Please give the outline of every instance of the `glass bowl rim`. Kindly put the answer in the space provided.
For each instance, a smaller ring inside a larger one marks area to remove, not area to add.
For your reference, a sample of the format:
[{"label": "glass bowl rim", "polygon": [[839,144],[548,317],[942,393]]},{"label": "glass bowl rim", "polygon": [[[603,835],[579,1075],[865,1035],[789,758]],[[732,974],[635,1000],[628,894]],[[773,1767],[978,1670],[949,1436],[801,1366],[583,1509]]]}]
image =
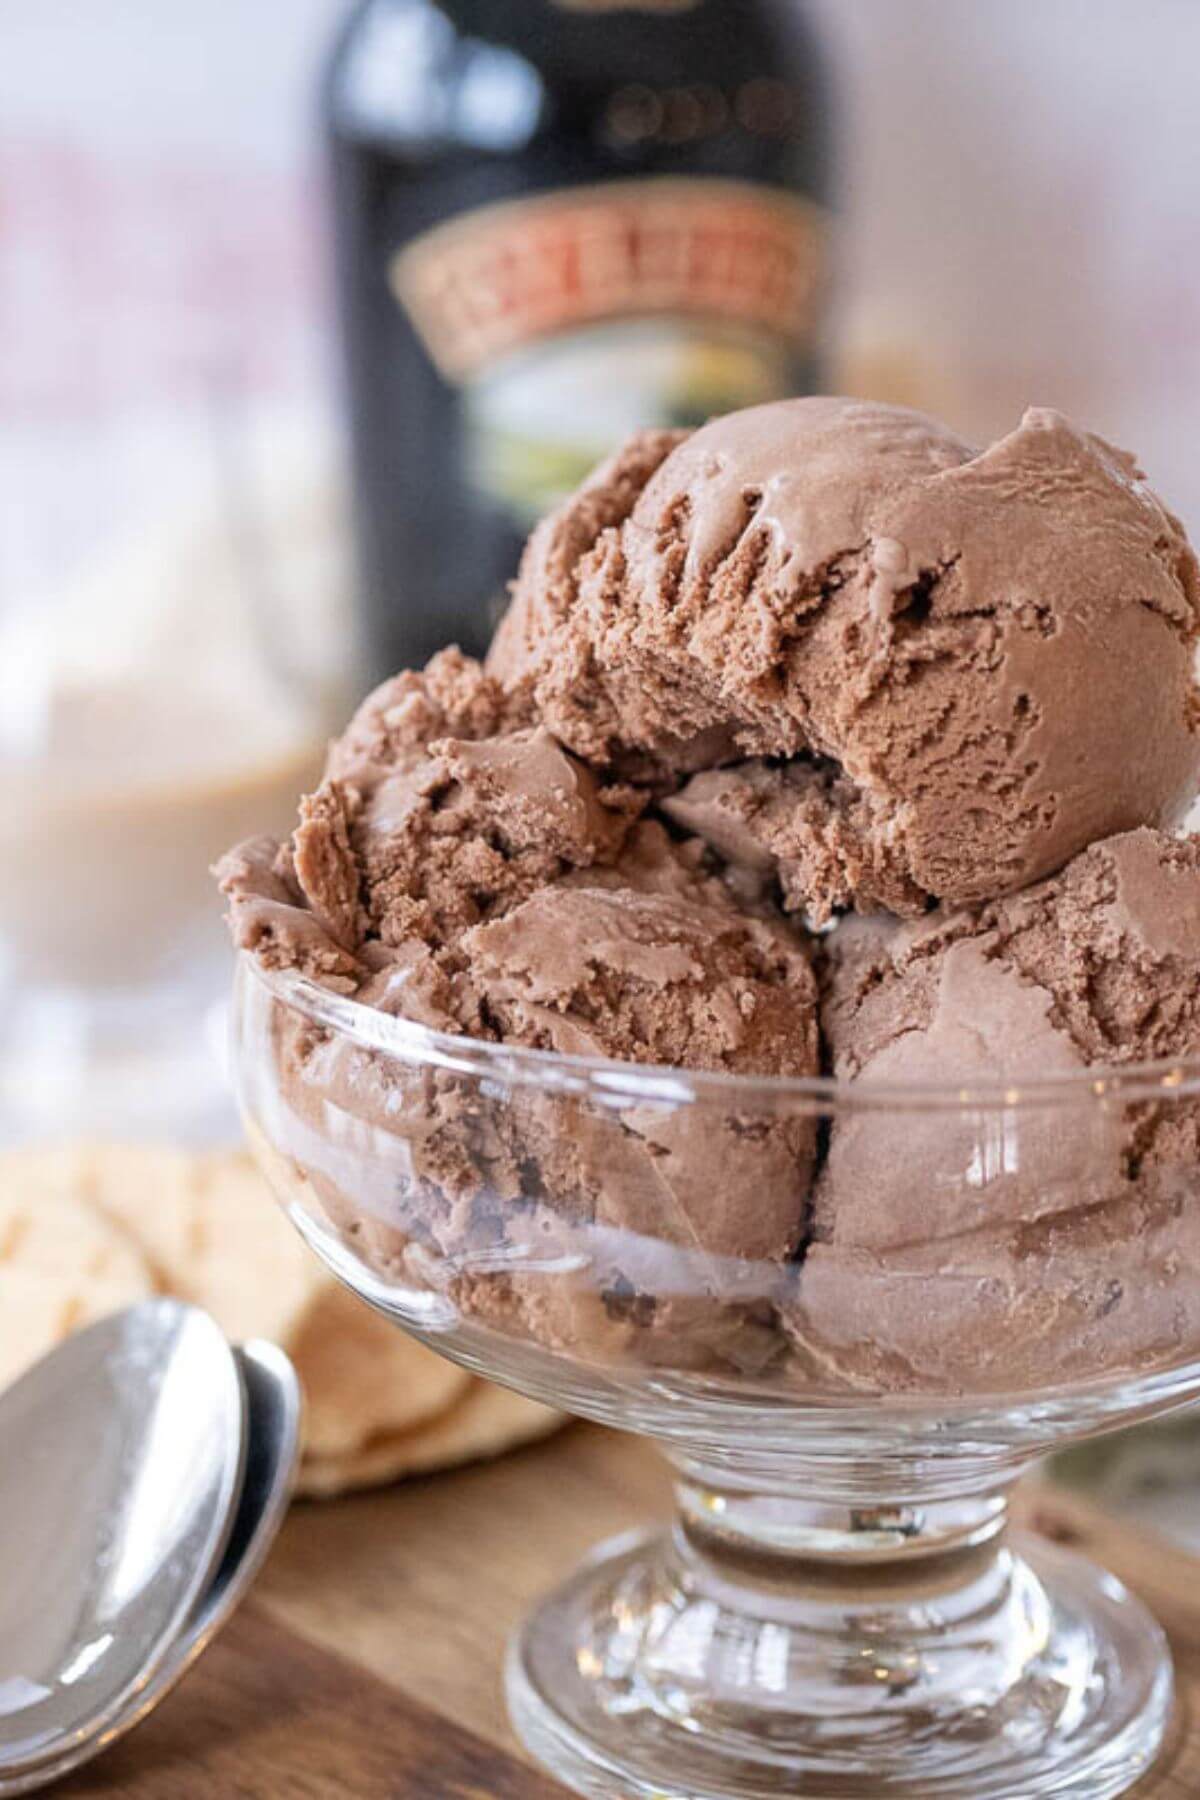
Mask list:
[{"label": "glass bowl rim", "polygon": [[255,980],[283,1004],[359,1047],[414,1065],[551,1092],[588,1096],[609,1107],[617,1103],[710,1103],[726,1110],[836,1112],[856,1111],[961,1112],[1030,1110],[1035,1107],[1100,1104],[1107,1107],[1139,1101],[1175,1102],[1200,1095],[1200,1056],[1115,1065],[1097,1064],[1076,1072],[1039,1077],[1001,1075],[974,1083],[877,1081],[823,1076],[799,1077],[695,1070],[514,1046],[443,1032],[369,1006],[292,971],[266,969],[252,951],[240,951],[237,959],[239,972]]}]

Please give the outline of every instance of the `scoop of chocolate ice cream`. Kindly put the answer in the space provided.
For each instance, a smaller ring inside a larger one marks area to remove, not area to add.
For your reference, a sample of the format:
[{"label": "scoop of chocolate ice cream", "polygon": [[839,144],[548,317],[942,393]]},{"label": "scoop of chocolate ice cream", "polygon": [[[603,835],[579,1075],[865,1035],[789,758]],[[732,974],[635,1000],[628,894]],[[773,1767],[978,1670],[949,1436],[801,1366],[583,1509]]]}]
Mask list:
[{"label": "scoop of chocolate ice cream", "polygon": [[[723,782],[715,826],[727,841],[732,820],[752,860],[780,864],[787,901],[820,919],[840,905],[919,912],[933,899],[958,904],[1013,891],[1055,870],[1089,842],[1141,824],[1173,824],[1191,798],[1200,768],[1200,720],[1191,670],[1200,612],[1196,564],[1180,526],[1151,493],[1131,459],[1047,410],[1028,411],[1017,430],[979,455],[931,421],[898,408],[824,399],[780,402],[715,421],[671,449],[661,437],[635,441],[536,534],[488,666],[516,705],[533,706],[563,743],[594,763],[689,773],[750,759]],[[677,814],[699,829],[712,814],[711,777],[679,795]],[[787,778],[752,759],[784,759]]]},{"label": "scoop of chocolate ice cream", "polygon": [[[690,1366],[715,1354],[743,1365],[761,1362],[770,1343],[763,1307],[804,1229],[816,1131],[810,1120],[756,1116],[751,1103],[678,1101],[650,1085],[607,1107],[528,1089],[507,1096],[505,1126],[519,1144],[522,1167],[521,1201],[500,1228],[509,1250],[548,1229],[576,1261],[575,1271],[508,1279],[505,1295],[521,1325],[551,1344],[594,1356],[616,1336],[634,1354]],[[805,953],[787,928],[739,914],[719,888],[696,889],[690,897],[612,885],[592,887],[584,874],[533,896],[500,920],[478,927],[463,944],[484,1015],[503,1041],[570,1055],[598,1056],[717,1072],[812,1075],[818,1066],[814,984]],[[603,1303],[605,1317],[580,1334],[582,1294]],[[563,1295],[575,1292],[564,1318]]]},{"label": "scoop of chocolate ice cream", "polygon": [[[399,677],[371,697],[330,752],[327,777],[315,794],[301,801],[299,825],[286,848],[259,844],[248,861],[244,848],[225,860],[219,871],[238,942],[263,954],[274,923],[277,942],[269,952],[278,966],[298,966],[320,978],[331,969],[342,976],[362,968],[368,947],[403,945],[415,939],[444,950],[460,932],[502,911],[571,870],[614,860],[645,800],[629,787],[604,785],[540,726],[503,730],[504,709],[493,686],[476,666],[447,652],[423,674]],[[446,674],[453,674],[457,703],[445,695]],[[280,906],[307,912],[302,925]],[[443,736],[449,726],[481,736]]]},{"label": "scoop of chocolate ice cream", "polygon": [[501,1040],[573,1055],[602,1056],[682,1068],[763,1074],[814,1074],[818,1064],[813,981],[805,955],[788,928],[739,914],[732,906],[614,887],[592,887],[579,878],[540,890],[495,921],[476,927],[461,943],[472,981],[484,996],[488,1016]]},{"label": "scoop of chocolate ice cream", "polygon": [[[803,936],[769,907],[736,899],[708,848],[638,816],[649,795],[602,779],[538,725],[525,725],[475,666],[443,657],[423,675],[398,679],[369,701],[330,756],[328,774],[286,847],[258,844],[228,857],[222,871],[238,940],[270,968],[293,968],[381,1013],[486,1043],[711,1072],[812,1075],[819,1069],[816,986]],[[308,1199],[383,1277],[432,1290],[473,1320],[580,1355],[760,1367],[783,1346],[768,1302],[803,1234],[816,1140],[811,1120],[754,1116],[744,1105],[689,1106],[683,1093],[650,1079],[624,1093],[565,1091],[562,1082],[487,1078],[389,1055],[278,1009],[270,1027],[274,1119],[266,1135],[309,1171]]]},{"label": "scoop of chocolate ice cream", "polygon": [[[422,835],[428,815],[449,799],[458,826],[472,809],[452,766],[473,741],[499,737],[517,719],[512,706],[480,665],[451,648],[435,657],[423,671],[407,671],[382,684],[360,706],[342,736],[331,745],[321,789],[301,802],[299,828],[285,846],[264,837],[236,847],[220,861],[215,874],[227,899],[234,942],[268,967],[296,972],[351,992],[365,980],[371,958],[369,941],[388,916],[387,892],[374,893],[360,865],[360,855],[379,866],[388,833],[369,808],[381,788],[386,789],[399,809],[403,793],[416,820],[411,836]],[[459,907],[445,891],[455,860],[454,843],[470,836],[452,822],[434,856],[434,868],[414,874],[405,893],[402,878],[391,884],[397,910],[430,923],[441,899]],[[525,769],[537,789],[538,749],[517,733],[517,747],[526,747]],[[521,768],[512,772],[509,789],[520,788]],[[580,784],[589,795],[595,785],[580,771]],[[433,745],[442,744],[447,754],[434,761]],[[571,764],[563,782],[571,786],[577,765]]]},{"label": "scoop of chocolate ice cream", "polygon": [[822,1244],[810,1252],[799,1281],[800,1302],[783,1307],[803,1367],[836,1388],[875,1392],[1030,1394],[1077,1382],[1168,1366],[1192,1352],[1200,1337],[1200,1224],[1192,1176],[1191,1192],[1181,1180],[1172,1198],[1129,1187],[1104,1206],[1058,1212],[1035,1222],[977,1229],[956,1240],[917,1244],[882,1254]]},{"label": "scoop of chocolate ice cream", "polygon": [[359,782],[331,780],[302,806],[302,819],[291,846],[296,876],[312,908],[338,939],[351,947],[366,937],[397,945],[414,937],[445,946],[454,934],[500,912],[570,870],[613,859],[643,801],[628,788],[602,788],[587,768],[560,748],[542,727],[474,741],[438,740],[426,754],[386,771],[363,772]]},{"label": "scoop of chocolate ice cream", "polygon": [[[625,1357],[680,1366],[760,1368],[783,1348],[770,1305],[804,1229],[815,1146],[812,1120],[758,1114],[748,1102],[689,1104],[685,1093],[651,1080],[626,1092],[575,1093],[493,1073],[487,1079],[408,1064],[282,1018],[275,1052],[276,1113],[269,1136],[319,1166],[310,1183],[322,1214],[387,1279],[429,1289],[472,1321],[594,1361]],[[595,873],[578,870],[463,933],[449,953],[418,943],[371,950],[376,966],[357,996],[380,1010],[505,1045],[714,1071],[812,1075],[818,1068],[815,983],[804,947],[792,927],[738,910],[724,886],[656,824],[642,824],[616,862]]]},{"label": "scoop of chocolate ice cream", "polygon": [[[934,915],[916,924],[846,921],[827,942],[823,1020],[836,1074],[874,1084],[925,1081],[965,1092],[991,1085],[991,1103],[896,1114],[864,1107],[838,1118],[814,1197],[813,1237],[800,1278],[797,1334],[848,1378],[887,1385],[967,1385],[976,1380],[1050,1382],[1166,1356],[1200,1334],[1200,1213],[1193,1190],[1200,1159],[1200,1103],[1107,1103],[1087,1086],[1031,1098],[1021,1084],[1200,1053],[1200,842],[1142,829],[1092,845],[1056,877],[980,908]],[[997,1105],[996,1085],[1013,1089],[1010,1106]]]}]

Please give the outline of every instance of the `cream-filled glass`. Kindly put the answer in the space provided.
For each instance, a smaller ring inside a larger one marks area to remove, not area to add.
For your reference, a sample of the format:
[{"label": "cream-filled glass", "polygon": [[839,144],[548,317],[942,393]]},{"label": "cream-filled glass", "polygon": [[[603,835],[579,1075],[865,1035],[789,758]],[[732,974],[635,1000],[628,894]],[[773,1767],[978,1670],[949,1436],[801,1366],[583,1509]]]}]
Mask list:
[{"label": "cream-filled glass", "polygon": [[6,1011],[0,1038],[0,1130],[13,1134],[160,1129],[204,1132],[223,1112],[223,1080],[204,1022],[226,991],[228,953],[211,906],[208,867],[232,837],[285,825],[300,793],[317,777],[330,715],[344,700],[345,660],[330,625],[347,590],[332,478],[304,427],[278,420],[252,434],[232,398],[202,391],[178,408],[164,437],[162,418],[123,413],[81,422],[64,473],[63,515],[72,521],[72,541],[55,545],[48,481],[32,482],[23,538],[11,543],[0,607],[0,972]]}]

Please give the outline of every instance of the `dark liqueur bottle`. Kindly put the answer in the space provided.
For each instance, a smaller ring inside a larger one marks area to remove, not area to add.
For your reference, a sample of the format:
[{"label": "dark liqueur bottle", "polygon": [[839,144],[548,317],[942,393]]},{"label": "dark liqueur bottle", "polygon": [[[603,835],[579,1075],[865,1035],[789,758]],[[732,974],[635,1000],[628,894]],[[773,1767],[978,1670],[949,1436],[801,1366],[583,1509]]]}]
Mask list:
[{"label": "dark liqueur bottle", "polygon": [[487,643],[530,524],[628,431],[651,424],[700,422],[711,414],[820,385],[819,334],[827,261],[831,104],[822,56],[793,0],[368,0],[348,20],[327,69],[324,91],[353,459],[364,640],[370,675],[418,663],[450,640],[477,654]]}]

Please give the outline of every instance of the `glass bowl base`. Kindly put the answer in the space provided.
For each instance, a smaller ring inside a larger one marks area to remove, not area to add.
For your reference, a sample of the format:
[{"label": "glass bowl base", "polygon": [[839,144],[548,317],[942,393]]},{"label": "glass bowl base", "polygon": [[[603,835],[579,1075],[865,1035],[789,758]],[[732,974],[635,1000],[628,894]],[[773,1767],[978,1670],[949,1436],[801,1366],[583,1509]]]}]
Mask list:
[{"label": "glass bowl base", "polygon": [[1172,1706],[1173,1676],[1164,1634],[1147,1612],[1116,1580],[1073,1554],[1034,1539],[931,1561],[900,1579],[887,1570],[782,1569],[769,1561],[711,1562],[678,1526],[652,1535],[622,1538],[602,1547],[529,1617],[510,1645],[507,1682],[511,1720],[528,1749],[561,1783],[592,1800],[827,1800],[1112,1800],[1144,1776],[1160,1750]]}]

